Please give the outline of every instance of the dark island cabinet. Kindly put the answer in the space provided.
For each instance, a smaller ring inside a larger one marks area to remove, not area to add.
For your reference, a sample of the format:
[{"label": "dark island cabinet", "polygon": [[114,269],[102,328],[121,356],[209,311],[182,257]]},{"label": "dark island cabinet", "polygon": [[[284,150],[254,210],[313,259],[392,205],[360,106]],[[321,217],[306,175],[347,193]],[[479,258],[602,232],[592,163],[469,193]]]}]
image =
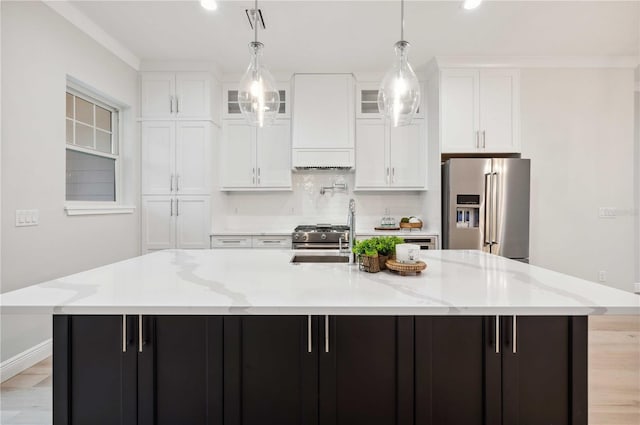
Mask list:
[{"label": "dark island cabinet", "polygon": [[564,425],[587,425],[587,317],[550,316],[540,317],[518,316],[516,317],[502,317],[502,371],[503,425],[536,425],[543,424]]},{"label": "dark island cabinet", "polygon": [[138,355],[138,425],[222,425],[223,375],[223,319],[219,316],[138,316],[138,322],[142,330],[139,340]]},{"label": "dark island cabinet", "polygon": [[507,316],[496,317],[460,316],[128,316],[55,315],[54,320],[54,425],[169,425],[263,425],[587,425],[587,317]]},{"label": "dark island cabinet", "polygon": [[53,379],[53,423],[57,425],[78,424],[107,425],[135,425],[137,421],[137,364],[136,341],[137,337],[135,317],[115,316],[98,316],[88,315],[76,316],[56,315],[53,319],[53,358],[54,362]]},{"label": "dark island cabinet", "polygon": [[413,425],[413,317],[375,316],[325,316],[321,318],[320,353],[320,425]]},{"label": "dark island cabinet", "polygon": [[416,425],[587,425],[587,317],[546,316],[448,317],[415,317],[415,399]]},{"label": "dark island cabinet", "polygon": [[224,318],[224,425],[262,425],[266,424],[289,425],[313,425],[318,423],[318,342],[315,336],[318,331],[318,318],[309,316],[230,316]]}]

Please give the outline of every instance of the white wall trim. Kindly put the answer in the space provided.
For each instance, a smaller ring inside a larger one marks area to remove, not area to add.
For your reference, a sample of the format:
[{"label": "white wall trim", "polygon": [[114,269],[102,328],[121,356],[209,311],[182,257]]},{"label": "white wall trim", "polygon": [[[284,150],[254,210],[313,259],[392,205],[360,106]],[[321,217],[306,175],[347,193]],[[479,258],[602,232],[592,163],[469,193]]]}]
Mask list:
[{"label": "white wall trim", "polygon": [[136,207],[133,205],[99,205],[91,203],[84,203],[80,202],[78,203],[70,202],[64,206],[65,211],[68,216],[87,215],[119,214],[131,214],[135,212]]},{"label": "white wall trim", "polygon": [[559,57],[531,56],[479,56],[451,57],[441,56],[436,57],[425,66],[427,70],[433,67],[433,61],[440,67],[491,67],[514,68],[636,68],[639,64],[639,58],[636,56],[563,56]]},{"label": "white wall trim", "polygon": [[46,5],[66,19],[75,26],[137,71],[140,69],[140,59],[127,48],[105,31],[93,21],[67,1],[61,1],[43,1]]},{"label": "white wall trim", "polygon": [[9,379],[34,365],[52,355],[52,339],[48,339],[43,342],[20,353],[0,363],[0,382],[3,382]]}]

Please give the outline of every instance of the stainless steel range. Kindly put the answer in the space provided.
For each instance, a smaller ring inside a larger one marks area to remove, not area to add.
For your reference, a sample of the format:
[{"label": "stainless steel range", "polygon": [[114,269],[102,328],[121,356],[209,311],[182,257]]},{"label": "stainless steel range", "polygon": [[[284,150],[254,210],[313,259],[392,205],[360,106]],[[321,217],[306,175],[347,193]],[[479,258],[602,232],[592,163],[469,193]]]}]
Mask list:
[{"label": "stainless steel range", "polygon": [[343,225],[318,224],[314,225],[303,225],[297,226],[292,234],[292,249],[347,249],[349,242],[349,226]]}]

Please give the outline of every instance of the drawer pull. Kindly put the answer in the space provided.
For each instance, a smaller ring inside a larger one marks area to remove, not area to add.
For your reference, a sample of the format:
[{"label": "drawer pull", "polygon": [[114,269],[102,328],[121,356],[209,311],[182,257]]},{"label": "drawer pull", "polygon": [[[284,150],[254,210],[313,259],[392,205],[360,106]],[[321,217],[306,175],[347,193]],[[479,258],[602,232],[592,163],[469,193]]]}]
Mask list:
[{"label": "drawer pull", "polygon": [[127,342],[127,326],[126,315],[122,315],[122,352],[126,354]]},{"label": "drawer pull", "polygon": [[308,353],[311,353],[312,351],[312,320],[311,315],[308,315],[307,331],[308,333]]}]

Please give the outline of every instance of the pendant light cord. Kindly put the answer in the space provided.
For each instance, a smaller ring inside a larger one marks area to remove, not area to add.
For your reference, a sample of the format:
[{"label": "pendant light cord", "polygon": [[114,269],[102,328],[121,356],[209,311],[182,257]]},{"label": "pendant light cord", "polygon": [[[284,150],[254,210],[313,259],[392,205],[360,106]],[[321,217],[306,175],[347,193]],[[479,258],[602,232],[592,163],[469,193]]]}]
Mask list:
[{"label": "pendant light cord", "polygon": [[254,36],[255,40],[254,40],[257,44],[258,40],[258,0],[255,0],[254,7]]},{"label": "pendant light cord", "polygon": [[400,40],[403,41],[404,41],[404,0],[401,0],[401,35]]}]

